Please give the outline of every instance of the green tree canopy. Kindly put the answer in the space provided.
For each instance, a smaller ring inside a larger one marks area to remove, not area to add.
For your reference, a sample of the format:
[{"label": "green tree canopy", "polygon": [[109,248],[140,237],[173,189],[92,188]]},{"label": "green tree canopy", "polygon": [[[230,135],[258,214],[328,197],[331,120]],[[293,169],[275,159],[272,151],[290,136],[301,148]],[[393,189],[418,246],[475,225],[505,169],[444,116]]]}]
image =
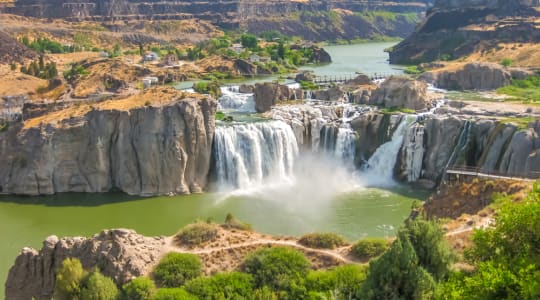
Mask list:
[{"label": "green tree canopy", "polygon": [[154,277],[158,285],[164,287],[178,287],[182,285],[187,281],[201,275],[201,263],[198,256],[192,254],[176,253],[169,253],[159,262],[154,271]]}]

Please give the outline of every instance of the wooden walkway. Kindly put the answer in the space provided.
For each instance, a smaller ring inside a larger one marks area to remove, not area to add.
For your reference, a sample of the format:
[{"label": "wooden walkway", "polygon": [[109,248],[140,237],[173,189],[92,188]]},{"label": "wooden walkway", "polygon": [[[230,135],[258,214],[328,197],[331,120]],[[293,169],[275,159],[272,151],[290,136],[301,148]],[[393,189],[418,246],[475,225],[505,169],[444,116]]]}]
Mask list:
[{"label": "wooden walkway", "polygon": [[352,80],[361,75],[367,75],[372,81],[385,79],[393,75],[400,75],[397,73],[375,73],[371,74],[353,73],[355,74],[332,75],[319,75],[314,78],[313,83],[320,85],[340,84]]},{"label": "wooden walkway", "polygon": [[447,179],[449,174],[455,176],[465,176],[492,179],[518,180],[521,181],[530,181],[532,182],[540,179],[540,172],[536,171],[532,171],[515,173],[508,172],[492,171],[483,170],[478,167],[456,166],[448,168],[445,172],[445,176]]}]

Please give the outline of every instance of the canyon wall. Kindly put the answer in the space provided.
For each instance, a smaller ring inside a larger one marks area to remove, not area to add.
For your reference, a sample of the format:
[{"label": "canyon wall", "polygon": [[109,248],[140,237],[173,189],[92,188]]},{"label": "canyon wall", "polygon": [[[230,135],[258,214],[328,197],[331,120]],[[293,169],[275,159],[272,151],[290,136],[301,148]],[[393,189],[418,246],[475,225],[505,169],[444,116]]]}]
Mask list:
[{"label": "canyon wall", "polygon": [[412,35],[394,47],[390,54],[390,62],[398,64],[412,64],[439,59],[455,59],[476,51],[488,50],[496,47],[498,43],[540,43],[540,32],[536,27],[535,22],[540,17],[539,2],[532,0],[477,0],[473,1],[463,0],[437,0],[432,8],[428,10],[425,20],[417,26]]},{"label": "canyon wall", "polygon": [[131,194],[146,195],[180,194],[201,192],[205,188],[210,163],[211,147],[214,131],[214,117],[216,106],[215,100],[182,99],[159,107],[149,106],[127,110],[93,110],[80,117],[71,117],[60,121],[60,125],[47,124],[26,128],[14,125],[4,132],[0,132],[0,185],[0,192],[29,195],[50,194],[60,192],[103,192],[118,190]]}]

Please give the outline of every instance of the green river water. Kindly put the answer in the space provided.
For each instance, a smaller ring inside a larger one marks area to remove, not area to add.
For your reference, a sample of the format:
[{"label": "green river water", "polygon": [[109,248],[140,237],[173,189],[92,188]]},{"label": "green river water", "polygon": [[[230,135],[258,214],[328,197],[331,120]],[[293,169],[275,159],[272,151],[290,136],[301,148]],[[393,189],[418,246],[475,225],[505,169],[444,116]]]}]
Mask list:
[{"label": "green river water", "polygon": [[[409,187],[402,186],[390,189],[361,188],[329,197],[326,201],[310,203],[309,199],[268,195],[223,196],[213,193],[168,197],[134,197],[119,193],[93,194],[67,194],[39,197],[0,196],[0,262],[0,295],[4,295],[4,284],[8,271],[19,251],[26,246],[40,248],[43,240],[49,235],[66,236],[90,236],[106,228],[131,228],[144,235],[171,235],[183,226],[197,219],[205,220],[211,218],[221,223],[229,212],[238,218],[252,224],[256,231],[279,235],[300,235],[310,232],[336,232],[353,241],[366,236],[383,237],[392,235],[409,213],[412,201],[426,199],[427,193],[423,191],[415,191]],[[375,43],[346,46],[329,46],[328,50],[333,57],[334,63],[324,66],[312,67],[318,72],[327,75],[360,71],[369,73],[384,72],[394,69],[385,62],[387,55],[382,51],[393,43]]]}]

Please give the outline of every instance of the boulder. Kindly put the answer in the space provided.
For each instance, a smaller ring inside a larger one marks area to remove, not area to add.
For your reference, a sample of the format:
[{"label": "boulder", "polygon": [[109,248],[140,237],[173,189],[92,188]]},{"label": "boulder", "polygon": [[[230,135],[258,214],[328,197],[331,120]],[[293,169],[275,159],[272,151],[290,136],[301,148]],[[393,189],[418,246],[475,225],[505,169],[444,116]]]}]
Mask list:
[{"label": "boulder", "polygon": [[370,99],[370,104],[390,108],[404,108],[418,110],[426,109],[431,105],[427,93],[427,84],[407,77],[392,76],[386,80],[376,89],[372,93]]},{"label": "boulder", "polygon": [[255,108],[257,112],[261,113],[269,111],[272,106],[278,103],[286,101],[293,100],[302,99],[303,95],[302,90],[298,89],[292,89],[285,85],[278,84],[276,83],[267,82],[263,83],[256,83],[254,89],[254,94]]},{"label": "boulder", "polygon": [[316,47],[318,46],[314,46],[311,48],[313,52],[312,59],[312,61],[316,63],[328,63],[332,62],[332,61],[331,57],[327,51],[322,48]]},{"label": "boulder", "polygon": [[297,82],[305,81],[312,82],[315,78],[315,76],[313,72],[311,71],[302,71],[296,75],[294,80]]},{"label": "boulder", "polygon": [[[433,71],[422,74],[419,79],[432,84],[439,88],[453,90],[483,90],[496,89],[511,83],[512,75],[509,70],[498,64],[490,63],[479,63],[475,62],[466,64],[458,69],[452,70]],[[517,70],[515,75],[518,75]]]},{"label": "boulder", "polygon": [[242,93],[253,93],[254,91],[254,86],[252,85],[241,84],[239,87],[239,92]]}]

